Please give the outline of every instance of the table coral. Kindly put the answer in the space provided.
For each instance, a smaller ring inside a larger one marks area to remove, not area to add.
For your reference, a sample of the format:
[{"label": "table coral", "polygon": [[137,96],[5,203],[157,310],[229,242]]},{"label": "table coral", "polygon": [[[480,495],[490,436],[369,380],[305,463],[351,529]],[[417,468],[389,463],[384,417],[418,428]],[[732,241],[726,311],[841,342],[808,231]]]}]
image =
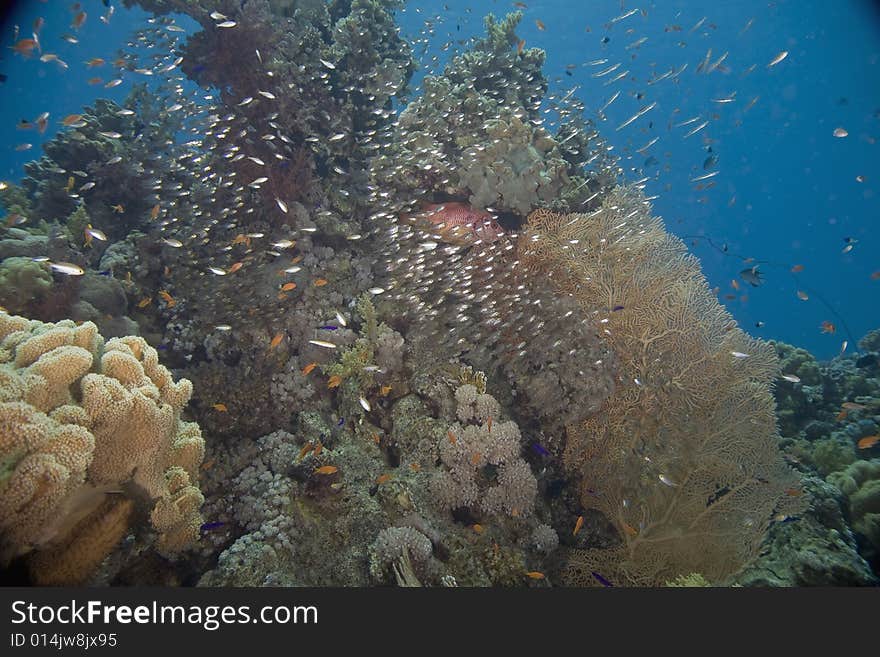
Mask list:
[{"label": "table coral", "polygon": [[[141,338],[131,336],[104,341],[90,321],[78,326],[68,319],[51,325],[0,312],[0,518],[0,537],[5,558],[28,554],[35,580],[71,583],[84,580],[118,541],[95,540],[88,523],[109,523],[108,514],[114,514],[117,540],[127,532],[129,513],[123,513],[117,504],[107,505],[108,496],[119,497],[120,490],[137,503],[147,503],[160,552],[171,556],[197,540],[202,499],[196,483],[205,447],[197,425],[181,421],[180,415],[193,390],[188,380],[173,381],[168,370],[158,363],[158,353]],[[51,563],[65,563],[62,575],[39,572],[51,552]]]}]

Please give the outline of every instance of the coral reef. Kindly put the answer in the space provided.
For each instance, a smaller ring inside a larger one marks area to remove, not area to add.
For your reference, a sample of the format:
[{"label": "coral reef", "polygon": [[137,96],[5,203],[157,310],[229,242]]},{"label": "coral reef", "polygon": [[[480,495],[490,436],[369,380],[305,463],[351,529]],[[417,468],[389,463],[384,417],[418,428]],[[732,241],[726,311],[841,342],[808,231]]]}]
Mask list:
[{"label": "coral reef", "polygon": [[[139,337],[114,338],[105,343],[92,322],[76,325],[68,320],[49,325],[0,312],[0,397],[0,456],[3,464],[0,491],[2,545],[5,558],[29,554],[36,581],[58,582],[84,581],[126,531],[131,511],[125,503],[111,500],[124,490],[126,496],[151,511],[151,523],[158,536],[155,547],[170,557],[198,540],[202,497],[196,483],[205,446],[197,425],[181,421],[180,415],[193,390],[187,379],[174,383],[168,370],[158,363],[158,353]],[[52,573],[40,574],[40,565],[53,564]],[[104,523],[97,536],[91,523]]]},{"label": "coral reef", "polygon": [[[154,75],[150,85],[135,85],[121,105],[101,99],[46,144],[46,155],[27,166],[25,181],[0,188],[7,219],[0,231],[0,304],[50,325],[0,314],[0,538],[5,557],[22,561],[34,583],[315,586],[787,585],[874,585],[877,548],[877,455],[880,331],[863,338],[860,353],[820,364],[805,350],[746,337],[710,294],[695,259],[664,229],[639,191],[617,186],[620,167],[572,92],[548,94],[543,53],[515,35],[523,13],[485,20],[485,35],[454,51],[442,74],[427,74],[420,97],[407,98],[416,59],[394,21],[400,0],[123,0],[159,14],[132,40],[150,54],[121,53],[113,63],[122,79],[133,73]],[[83,267],[83,275],[67,276],[51,267],[60,261]],[[175,23],[184,12],[201,26],[194,34]],[[774,424],[774,391],[783,441]],[[182,420],[184,406],[198,424]]]}]

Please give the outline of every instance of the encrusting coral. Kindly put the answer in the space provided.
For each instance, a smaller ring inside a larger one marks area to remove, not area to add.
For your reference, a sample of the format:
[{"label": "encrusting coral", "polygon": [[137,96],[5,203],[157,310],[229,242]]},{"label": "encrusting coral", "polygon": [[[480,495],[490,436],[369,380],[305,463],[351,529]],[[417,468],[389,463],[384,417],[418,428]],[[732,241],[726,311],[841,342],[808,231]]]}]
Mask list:
[{"label": "encrusting coral", "polygon": [[721,581],[755,557],[771,518],[782,509],[795,513],[803,504],[797,480],[779,453],[771,385],[778,367],[772,346],[745,335],[712,295],[695,259],[680,240],[667,233],[637,190],[617,187],[594,213],[566,215],[540,210],[533,213],[518,248],[524,265],[549,275],[561,291],[570,294],[599,319],[604,338],[620,360],[620,383],[598,412],[584,422],[570,425],[564,458],[568,471],[582,478],[581,506],[602,512],[617,528],[620,539],[617,548],[580,550],[569,562],[569,582],[585,584],[607,580],[617,584],[654,585],[697,571],[711,581]]},{"label": "encrusting coral", "polygon": [[[189,380],[173,381],[168,370],[159,364],[157,352],[139,337],[112,338],[106,344],[91,321],[78,325],[68,320],[49,325],[0,312],[0,542],[5,559],[28,554],[34,579],[50,583],[72,583],[84,580],[126,532],[131,514],[122,502],[108,502],[123,499],[146,505],[158,536],[157,549],[169,556],[193,544],[199,538],[201,494],[197,486],[198,469],[205,451],[198,425],[181,421],[180,415],[193,390]],[[97,537],[90,525],[106,527]],[[52,563],[52,573],[41,571]]]}]

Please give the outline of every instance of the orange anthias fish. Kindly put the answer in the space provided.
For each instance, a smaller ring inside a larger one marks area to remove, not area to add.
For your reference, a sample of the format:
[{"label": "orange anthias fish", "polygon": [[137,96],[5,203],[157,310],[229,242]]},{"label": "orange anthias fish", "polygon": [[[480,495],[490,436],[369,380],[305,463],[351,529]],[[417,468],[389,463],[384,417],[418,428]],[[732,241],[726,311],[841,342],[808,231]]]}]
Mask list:
[{"label": "orange anthias fish", "polygon": [[269,350],[271,350],[278,346],[282,341],[284,339],[284,335],[281,333],[277,333],[272,339],[269,346]]},{"label": "orange anthias fish", "polygon": [[536,571],[530,571],[525,573],[528,578],[532,579],[539,580],[545,578],[545,576],[542,572]]},{"label": "orange anthias fish", "polygon": [[872,447],[877,444],[880,440],[880,436],[876,435],[872,435],[860,439],[857,444],[859,449],[868,449]]},{"label": "orange anthias fish", "polygon": [[301,371],[304,376],[305,376],[311,373],[317,365],[317,362],[311,362],[303,367]]},{"label": "orange anthias fish", "polygon": [[328,380],[327,387],[332,389],[339,386],[342,381],[342,377],[338,375],[332,375]]},{"label": "orange anthias fish", "polygon": [[836,328],[834,324],[826,320],[821,323],[820,329],[823,334],[835,334]]},{"label": "orange anthias fish", "polygon": [[289,282],[282,285],[281,290],[284,291],[290,291],[296,288],[296,283],[292,282]]},{"label": "orange anthias fish", "polygon": [[380,485],[385,483],[389,481],[391,479],[392,475],[388,473],[385,473],[376,478],[376,484]]},{"label": "orange anthias fish", "polygon": [[87,61],[86,64],[88,68],[92,68],[96,67],[101,66],[105,63],[104,59],[96,57]]},{"label": "orange anthias fish", "polygon": [[326,465],[318,468],[314,470],[315,474],[327,475],[336,473],[339,469],[335,466],[330,465]]},{"label": "orange anthias fish", "polygon": [[77,30],[86,22],[87,17],[87,13],[85,11],[81,11],[75,15],[73,20],[71,24],[71,28]]},{"label": "orange anthias fish", "polygon": [[225,404],[221,403],[214,403],[212,407],[219,412],[227,412],[228,410]]},{"label": "orange anthias fish", "polygon": [[160,297],[164,300],[169,308],[173,308],[176,304],[176,300],[175,300],[170,293],[164,290],[158,292]]},{"label": "orange anthias fish", "polygon": [[328,279],[319,278],[314,281],[314,285],[318,287],[320,287],[324,286],[328,284]]},{"label": "orange anthias fish", "polygon": [[584,518],[581,514],[577,519],[573,532],[573,536],[576,536],[579,532],[583,526],[584,522]]},{"label": "orange anthias fish", "polygon": [[61,123],[65,126],[71,126],[78,123],[82,121],[84,115],[78,114],[71,114],[62,119]]},{"label": "orange anthias fish", "polygon": [[16,42],[13,46],[8,46],[17,54],[19,54],[26,58],[30,57],[35,49],[39,50],[39,44],[36,39],[24,38]]},{"label": "orange anthias fish", "polygon": [[227,272],[227,274],[231,274],[234,273],[243,267],[243,263],[241,262],[237,262],[232,265],[231,266]]}]

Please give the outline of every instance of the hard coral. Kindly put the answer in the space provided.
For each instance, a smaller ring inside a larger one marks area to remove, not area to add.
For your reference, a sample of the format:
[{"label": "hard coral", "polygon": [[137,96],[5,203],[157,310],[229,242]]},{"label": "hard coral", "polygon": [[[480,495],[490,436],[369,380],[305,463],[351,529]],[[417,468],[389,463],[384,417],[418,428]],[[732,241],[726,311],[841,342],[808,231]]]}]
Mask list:
[{"label": "hard coral", "polygon": [[[169,556],[185,548],[199,537],[201,494],[195,486],[205,447],[197,425],[181,421],[180,415],[191,394],[191,384],[185,379],[175,383],[167,369],[159,364],[157,352],[138,337],[114,338],[106,344],[90,321],[78,326],[68,320],[49,325],[0,312],[0,463],[0,536],[5,557],[34,553],[33,568],[46,561],[37,555],[51,549],[52,562],[72,559],[81,566],[79,577],[87,578],[93,566],[100,562],[116,541],[96,540],[83,522],[107,522],[107,514],[115,514],[114,526],[122,523],[119,506],[102,504],[122,488],[137,502],[145,500],[152,511],[153,527],[159,532],[158,549]],[[56,581],[58,576],[46,574],[46,581]]]}]

